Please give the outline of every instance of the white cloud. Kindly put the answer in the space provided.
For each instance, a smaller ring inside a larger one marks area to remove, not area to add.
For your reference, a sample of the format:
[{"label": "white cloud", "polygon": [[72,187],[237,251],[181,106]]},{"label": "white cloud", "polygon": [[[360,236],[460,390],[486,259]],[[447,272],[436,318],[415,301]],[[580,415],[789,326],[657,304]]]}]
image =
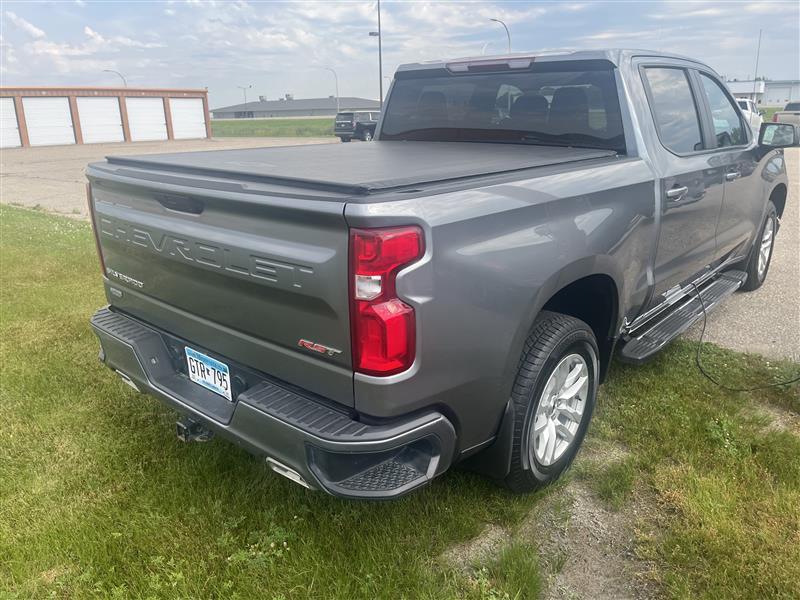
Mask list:
[{"label": "white cloud", "polygon": [[[342,95],[378,97],[377,40],[367,34],[377,28],[376,0],[262,2],[239,0],[220,2],[169,0],[162,2],[89,2],[81,9],[72,2],[51,3],[46,14],[39,5],[16,3],[14,17],[4,14],[4,72],[9,73],[7,54],[16,59],[15,83],[89,85],[105,84],[102,68],[115,68],[142,86],[210,86],[213,105],[233,104],[242,98],[235,86],[252,83],[254,94],[278,97],[289,91],[302,98],[332,94],[330,77],[320,75],[320,66],[336,68]],[[480,54],[485,45],[489,54],[506,52],[506,32],[489,18],[500,18],[510,26],[514,51],[572,47],[649,47],[697,57],[723,72],[744,77],[753,64],[759,21],[763,21],[762,61],[764,74],[775,78],[797,77],[800,50],[797,33],[798,2],[750,2],[733,5],[720,2],[590,2],[582,0],[568,2],[483,0],[382,2],[384,74],[391,76],[398,64]],[[44,26],[46,33],[25,18]]]},{"label": "white cloud", "polygon": [[16,27],[35,39],[40,39],[46,37],[46,33],[42,30],[23,18],[11,11],[5,11],[5,15]]}]

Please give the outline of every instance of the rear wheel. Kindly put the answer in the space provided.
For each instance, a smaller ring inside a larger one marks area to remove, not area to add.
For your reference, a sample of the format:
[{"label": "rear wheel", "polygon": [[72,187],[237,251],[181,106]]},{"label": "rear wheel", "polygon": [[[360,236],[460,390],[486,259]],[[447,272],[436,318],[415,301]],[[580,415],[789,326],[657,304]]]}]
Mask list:
[{"label": "rear wheel", "polygon": [[372,131],[368,129],[364,129],[362,133],[361,139],[364,141],[371,141],[373,138]]},{"label": "rear wheel", "polygon": [[557,479],[571,464],[583,440],[594,409],[598,384],[599,365],[597,344],[591,328],[585,323],[571,316],[543,311],[536,320],[525,346],[512,392],[514,419],[511,468],[505,482],[510,489],[519,492],[530,492]]},{"label": "rear wheel", "polygon": [[777,232],[777,213],[774,204],[770,201],[767,206],[767,214],[748,258],[745,268],[747,275],[747,279],[741,289],[745,291],[752,291],[760,288],[766,278],[772,258],[775,236]]},{"label": "rear wheel", "polygon": [[350,142],[352,138],[343,136],[340,138],[342,142]]}]

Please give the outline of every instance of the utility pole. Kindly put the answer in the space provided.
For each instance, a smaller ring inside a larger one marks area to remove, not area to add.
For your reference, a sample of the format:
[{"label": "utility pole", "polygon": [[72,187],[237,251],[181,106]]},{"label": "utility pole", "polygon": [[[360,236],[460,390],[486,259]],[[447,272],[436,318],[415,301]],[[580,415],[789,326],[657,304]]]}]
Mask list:
[{"label": "utility pole", "polygon": [[380,0],[377,0],[377,20],[378,28],[376,32],[370,32],[369,36],[378,38],[378,47],[379,69],[379,98],[381,111],[383,107],[383,86],[382,63],[382,46],[381,23]]},{"label": "utility pole", "polygon": [[759,31],[757,50],[755,68],[754,74],[753,95],[753,103],[757,106],[756,92],[757,82],[757,75],[759,63],[762,32],[762,28]]}]

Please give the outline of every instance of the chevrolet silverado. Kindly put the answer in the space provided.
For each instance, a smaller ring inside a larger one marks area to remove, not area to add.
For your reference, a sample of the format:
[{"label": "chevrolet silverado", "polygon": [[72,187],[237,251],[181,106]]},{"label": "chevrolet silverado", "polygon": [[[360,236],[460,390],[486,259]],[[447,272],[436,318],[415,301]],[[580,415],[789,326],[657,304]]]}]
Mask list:
[{"label": "chevrolet silverado", "polygon": [[601,384],[613,359],[643,363],[735,290],[756,290],[766,278],[788,191],[783,148],[800,144],[797,126],[771,122],[752,132],[718,73],[694,59],[651,51],[605,50],[511,55],[404,65],[397,71],[372,143],[309,146],[113,157],[87,167],[89,203],[108,305],[90,319],[101,346],[100,359],[129,385],[178,409],[181,439],[205,439],[216,432],[264,459],[271,469],[304,486],[349,498],[393,498],[420,487],[459,462],[523,493],[553,481],[571,464],[587,430]]}]

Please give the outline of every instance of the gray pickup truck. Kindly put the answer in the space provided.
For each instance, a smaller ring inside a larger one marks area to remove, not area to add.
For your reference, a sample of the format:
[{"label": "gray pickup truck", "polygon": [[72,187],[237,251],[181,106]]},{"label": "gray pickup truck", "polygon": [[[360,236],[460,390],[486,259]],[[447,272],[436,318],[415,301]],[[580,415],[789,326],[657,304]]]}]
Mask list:
[{"label": "gray pickup truck", "polygon": [[182,439],[205,439],[214,431],[261,457],[275,471],[304,486],[351,498],[393,498],[419,487],[459,462],[518,491],[530,491],[555,479],[570,465],[585,435],[601,383],[614,356],[635,363],[645,361],[736,289],[754,290],[763,283],[788,193],[783,148],[800,144],[796,126],[769,122],[753,133],[718,75],[710,67],[688,58],[645,51],[609,50],[491,57],[405,65],[397,71],[373,143],[254,149],[110,158],[88,166],[89,200],[108,305],[90,319],[101,344],[100,359],[134,389],[153,395],[183,414],[177,428]]}]

